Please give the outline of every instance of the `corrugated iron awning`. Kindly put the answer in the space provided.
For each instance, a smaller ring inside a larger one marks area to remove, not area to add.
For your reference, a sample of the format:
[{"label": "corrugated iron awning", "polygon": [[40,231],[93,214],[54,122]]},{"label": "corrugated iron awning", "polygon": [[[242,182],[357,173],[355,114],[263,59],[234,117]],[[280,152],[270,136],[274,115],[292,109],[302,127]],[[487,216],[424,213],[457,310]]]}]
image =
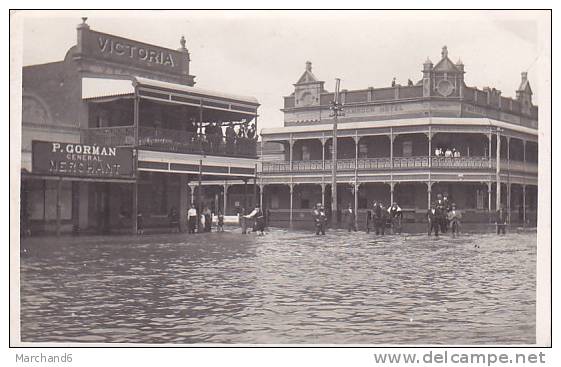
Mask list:
[{"label": "corrugated iron awning", "polygon": [[90,100],[100,98],[115,97],[119,96],[120,97],[130,95],[134,95],[134,88],[133,81],[129,79],[116,79],[102,78],[82,77],[82,100]]}]

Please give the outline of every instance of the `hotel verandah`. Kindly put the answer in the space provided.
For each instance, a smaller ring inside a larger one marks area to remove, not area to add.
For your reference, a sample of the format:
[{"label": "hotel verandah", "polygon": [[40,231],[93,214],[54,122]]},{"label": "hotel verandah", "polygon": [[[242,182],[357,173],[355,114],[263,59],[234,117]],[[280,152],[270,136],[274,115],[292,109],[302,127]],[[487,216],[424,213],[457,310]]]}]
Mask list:
[{"label": "hotel verandah", "polygon": [[[404,209],[407,222],[424,222],[427,208],[439,193],[448,195],[464,213],[464,222],[489,223],[497,206],[497,199],[508,212],[511,224],[535,226],[536,222],[538,169],[538,107],[532,104],[532,92],[527,75],[524,71],[515,98],[504,97],[498,89],[468,87],[464,81],[465,70],[462,61],[452,62],[448,56],[448,51],[445,46],[436,65],[428,58],[422,66],[422,78],[405,86],[395,84],[390,87],[340,91],[340,99],[345,115],[338,120],[337,185],[338,210],[349,204],[358,208],[360,224],[365,220],[364,210],[376,200],[388,203],[395,201]],[[323,203],[329,210],[331,199],[331,148],[333,119],[330,115],[330,104],[335,95],[325,90],[324,83],[313,74],[311,63],[307,61],[305,70],[294,86],[294,93],[284,98],[284,127],[262,129],[263,149],[260,180],[264,207],[269,210],[271,223],[292,224],[310,221],[310,208],[316,203]],[[435,156],[436,148],[455,148],[459,157]],[[497,140],[499,144],[499,159],[497,159]],[[497,180],[500,188],[497,194]]]}]

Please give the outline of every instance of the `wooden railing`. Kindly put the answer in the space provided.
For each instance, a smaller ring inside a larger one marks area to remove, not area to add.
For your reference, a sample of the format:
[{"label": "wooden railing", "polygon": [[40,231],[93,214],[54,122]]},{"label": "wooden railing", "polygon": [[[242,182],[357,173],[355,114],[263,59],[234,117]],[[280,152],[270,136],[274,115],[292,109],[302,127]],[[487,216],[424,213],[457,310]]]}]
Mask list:
[{"label": "wooden railing", "polygon": [[[138,146],[140,147],[170,152],[215,155],[222,155],[236,157],[256,158],[257,154],[256,148],[257,144],[256,139],[252,139],[240,137],[230,139],[217,135],[208,135],[192,133],[187,131],[145,127],[140,127]],[[122,126],[120,127],[95,128],[83,129],[82,134],[83,139],[86,144],[93,144],[115,146],[135,146],[134,126]]]},{"label": "wooden railing", "polygon": [[134,139],[134,126],[121,126],[117,127],[90,128],[82,130],[82,137],[85,144],[93,145],[93,144],[109,146],[133,146],[135,142]]}]

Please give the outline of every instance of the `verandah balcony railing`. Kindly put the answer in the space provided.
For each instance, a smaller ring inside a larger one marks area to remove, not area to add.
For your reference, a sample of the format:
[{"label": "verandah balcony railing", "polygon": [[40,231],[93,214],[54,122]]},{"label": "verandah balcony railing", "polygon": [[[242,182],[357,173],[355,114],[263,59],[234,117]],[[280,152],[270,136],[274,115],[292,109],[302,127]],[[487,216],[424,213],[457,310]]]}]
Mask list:
[{"label": "verandah balcony railing", "polygon": [[[355,169],[355,162],[358,163],[358,170],[367,170],[378,169],[382,170],[399,169],[419,169],[432,167],[434,169],[448,168],[452,169],[456,168],[461,169],[495,169],[496,165],[496,159],[485,157],[438,157],[419,156],[415,157],[394,157],[392,166],[390,157],[376,158],[342,159],[337,160],[337,169],[342,171]],[[292,161],[292,168],[289,161],[263,161],[263,173],[331,171],[332,161],[310,160],[312,161]],[[514,161],[510,160],[510,169],[524,172],[537,173],[537,164],[528,162]],[[502,159],[501,164],[502,169],[508,169],[508,162]]]},{"label": "verandah balcony railing", "polygon": [[[223,155],[237,157],[255,158],[257,153],[256,149],[257,143],[256,139],[237,137],[234,139],[230,139],[217,135],[209,135],[192,133],[187,131],[146,127],[141,126],[139,130],[139,137],[138,146],[144,148],[170,152],[200,154],[211,155]],[[92,144],[116,146],[135,146],[134,126],[121,126],[119,127],[95,128],[82,130],[83,141],[87,144]]]}]

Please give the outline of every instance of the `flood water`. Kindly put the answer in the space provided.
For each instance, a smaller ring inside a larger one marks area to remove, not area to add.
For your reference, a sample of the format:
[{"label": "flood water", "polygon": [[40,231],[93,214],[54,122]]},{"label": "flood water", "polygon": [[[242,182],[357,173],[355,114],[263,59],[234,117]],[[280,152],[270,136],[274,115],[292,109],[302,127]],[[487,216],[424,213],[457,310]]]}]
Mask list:
[{"label": "flood water", "polygon": [[21,245],[30,249],[30,256],[21,258],[21,334],[23,342],[170,343],[386,344],[510,344],[535,343],[536,233],[512,234],[501,237],[489,234],[467,234],[454,240],[447,236],[436,239],[421,234],[377,237],[373,234],[332,231],[320,237],[305,231],[271,230],[265,236],[241,235],[238,231],[192,235],[180,234],[108,237],[25,239]]}]

